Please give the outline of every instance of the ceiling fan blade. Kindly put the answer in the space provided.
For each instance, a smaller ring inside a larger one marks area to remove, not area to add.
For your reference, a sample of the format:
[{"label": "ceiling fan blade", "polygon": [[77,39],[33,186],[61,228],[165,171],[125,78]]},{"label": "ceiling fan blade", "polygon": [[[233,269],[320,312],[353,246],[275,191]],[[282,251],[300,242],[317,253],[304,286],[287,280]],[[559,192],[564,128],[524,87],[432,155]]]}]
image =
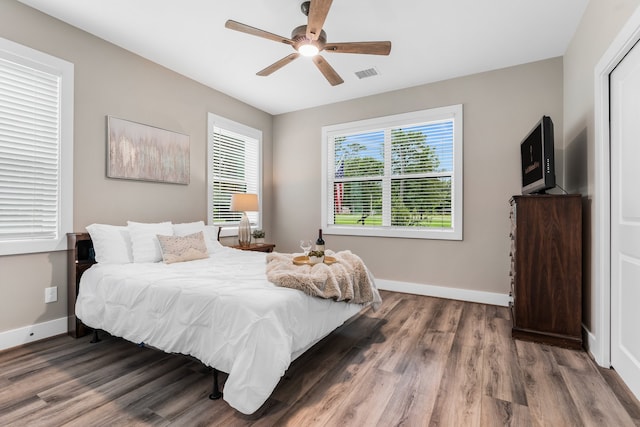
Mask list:
[{"label": "ceiling fan blade", "polygon": [[295,52],[283,58],[269,66],[260,71],[256,74],[260,76],[267,76],[278,70],[291,62],[296,59],[301,55]]},{"label": "ceiling fan blade", "polygon": [[323,50],[335,53],[349,53],[362,54],[385,55],[389,55],[391,48],[391,41],[371,41],[369,42],[357,42],[335,43],[327,43]]},{"label": "ceiling fan blade", "polygon": [[344,82],[343,80],[325,59],[321,55],[317,55],[312,58],[314,63],[320,71],[333,87],[334,86],[338,85]]},{"label": "ceiling fan blade", "polygon": [[311,0],[309,9],[307,29],[306,35],[309,40],[317,40],[320,35],[323,26],[332,3],[332,0]]},{"label": "ceiling fan blade", "polygon": [[293,41],[291,39],[274,34],[254,27],[231,20],[227,20],[225,24],[226,28],[249,34],[289,45],[293,45]]}]

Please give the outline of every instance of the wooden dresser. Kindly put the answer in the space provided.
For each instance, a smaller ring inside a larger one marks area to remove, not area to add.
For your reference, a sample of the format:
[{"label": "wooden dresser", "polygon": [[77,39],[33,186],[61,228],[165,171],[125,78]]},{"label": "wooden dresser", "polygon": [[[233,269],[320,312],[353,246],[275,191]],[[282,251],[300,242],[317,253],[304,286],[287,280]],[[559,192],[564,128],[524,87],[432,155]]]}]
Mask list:
[{"label": "wooden dresser", "polygon": [[512,336],[516,338],[580,349],[582,345],[581,323],[582,317],[582,203],[580,195],[524,195],[511,198],[511,273],[511,293],[513,300],[511,307],[513,321]]}]

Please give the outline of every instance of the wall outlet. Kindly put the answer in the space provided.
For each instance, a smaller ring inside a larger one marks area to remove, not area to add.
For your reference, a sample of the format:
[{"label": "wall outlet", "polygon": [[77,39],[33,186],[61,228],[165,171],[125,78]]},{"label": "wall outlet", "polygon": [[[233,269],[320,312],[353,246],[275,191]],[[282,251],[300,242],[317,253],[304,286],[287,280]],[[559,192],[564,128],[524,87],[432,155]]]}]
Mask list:
[{"label": "wall outlet", "polygon": [[57,296],[57,286],[53,286],[55,287],[51,287],[45,288],[45,303],[47,303],[56,302],[58,297]]}]

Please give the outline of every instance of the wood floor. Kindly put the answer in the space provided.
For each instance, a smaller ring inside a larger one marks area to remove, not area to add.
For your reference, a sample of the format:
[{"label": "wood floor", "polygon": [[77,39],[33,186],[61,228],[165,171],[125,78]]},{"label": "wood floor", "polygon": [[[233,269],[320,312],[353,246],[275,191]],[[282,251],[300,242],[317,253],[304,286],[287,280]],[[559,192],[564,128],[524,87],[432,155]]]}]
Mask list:
[{"label": "wood floor", "polygon": [[0,426],[114,426],[118,425],[187,426],[496,426],[640,426],[640,405],[612,371],[597,368],[586,353],[511,339],[508,308],[387,292],[383,292],[384,303],[378,313],[367,309],[344,325],[293,363],[267,403],[253,416],[242,416],[222,400],[212,401],[206,398],[211,390],[212,375],[202,364],[184,356],[167,354],[110,337],[91,345],[86,337],[78,340],[62,336],[0,353]]}]

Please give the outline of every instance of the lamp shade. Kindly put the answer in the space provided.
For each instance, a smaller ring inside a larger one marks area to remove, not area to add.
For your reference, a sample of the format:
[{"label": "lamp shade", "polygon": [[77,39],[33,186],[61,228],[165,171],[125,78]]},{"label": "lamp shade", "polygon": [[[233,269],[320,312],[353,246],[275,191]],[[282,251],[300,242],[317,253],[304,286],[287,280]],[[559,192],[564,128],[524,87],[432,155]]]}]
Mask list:
[{"label": "lamp shade", "polygon": [[257,194],[243,193],[235,193],[232,194],[230,210],[239,212],[254,211],[259,211],[258,198]]}]

